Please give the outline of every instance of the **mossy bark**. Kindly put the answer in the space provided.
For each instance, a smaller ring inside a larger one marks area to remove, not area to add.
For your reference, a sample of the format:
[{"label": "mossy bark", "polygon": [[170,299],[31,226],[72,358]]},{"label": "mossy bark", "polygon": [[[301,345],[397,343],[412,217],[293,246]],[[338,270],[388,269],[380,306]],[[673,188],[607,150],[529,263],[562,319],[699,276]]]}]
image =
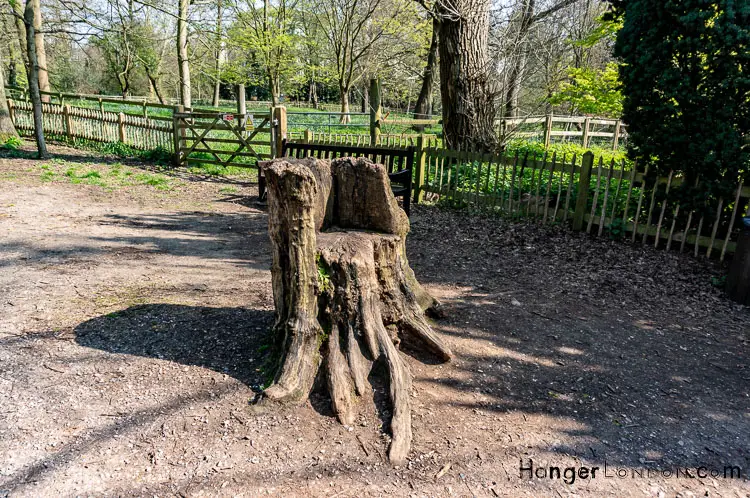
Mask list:
[{"label": "mossy bark", "polygon": [[343,424],[352,424],[357,412],[357,399],[371,390],[367,379],[374,362],[383,361],[390,375],[390,398],[394,409],[391,424],[392,441],[388,456],[395,465],[406,461],[411,442],[410,372],[398,348],[402,338],[420,345],[446,362],[451,359],[451,353],[425,319],[423,305],[435,307],[439,304],[418,283],[406,259],[405,241],[409,228],[408,219],[393,197],[385,168],[364,159],[345,158],[329,162],[312,159],[280,159],[263,165],[268,183],[269,231],[273,248],[273,287],[277,319],[274,330],[282,349],[281,364],[274,382],[264,393],[264,398],[278,402],[302,402],[310,391],[319,366],[323,363],[334,412]]}]

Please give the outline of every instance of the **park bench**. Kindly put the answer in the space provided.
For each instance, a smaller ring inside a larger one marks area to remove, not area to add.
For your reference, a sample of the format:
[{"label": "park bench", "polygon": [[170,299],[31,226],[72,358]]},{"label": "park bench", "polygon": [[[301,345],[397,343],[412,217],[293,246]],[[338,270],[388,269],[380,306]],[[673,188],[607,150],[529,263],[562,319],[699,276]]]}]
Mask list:
[{"label": "park bench", "polygon": [[[366,147],[341,144],[315,144],[284,141],[281,156],[298,158],[313,157],[320,159],[334,159],[344,157],[365,157],[376,163],[384,165],[387,169],[393,193],[396,198],[401,197],[404,211],[409,215],[412,189],[412,171],[415,153],[414,147],[392,148],[373,146]],[[265,177],[259,166],[258,176],[259,196],[262,201],[265,197],[266,187]]]}]

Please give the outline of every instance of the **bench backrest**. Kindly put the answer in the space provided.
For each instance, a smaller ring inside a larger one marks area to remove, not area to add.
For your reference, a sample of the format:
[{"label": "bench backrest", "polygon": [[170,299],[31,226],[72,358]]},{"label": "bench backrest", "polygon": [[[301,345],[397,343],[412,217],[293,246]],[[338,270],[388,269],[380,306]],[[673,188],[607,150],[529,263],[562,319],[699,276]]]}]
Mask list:
[{"label": "bench backrest", "polygon": [[398,148],[392,148],[373,146],[359,146],[340,144],[322,144],[293,142],[285,141],[283,156],[296,158],[313,157],[321,159],[333,159],[343,157],[366,157],[376,163],[385,165],[389,174],[407,169],[412,169],[415,151],[414,147]]},{"label": "bench backrest", "polygon": [[366,157],[375,163],[384,165],[387,169],[392,184],[394,195],[403,198],[404,211],[409,215],[412,184],[412,172],[415,154],[415,148],[412,146],[404,148],[392,148],[373,146],[359,146],[340,144],[325,144],[290,142],[286,140],[283,144],[283,156],[297,158],[314,157],[320,159],[334,159],[342,157]]}]

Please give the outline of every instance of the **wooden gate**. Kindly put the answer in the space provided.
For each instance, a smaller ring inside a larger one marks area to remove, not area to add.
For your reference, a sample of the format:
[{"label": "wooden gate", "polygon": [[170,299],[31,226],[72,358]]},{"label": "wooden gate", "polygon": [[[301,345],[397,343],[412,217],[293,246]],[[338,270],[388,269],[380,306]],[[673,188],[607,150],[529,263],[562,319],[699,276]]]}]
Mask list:
[{"label": "wooden gate", "polygon": [[274,136],[270,113],[249,113],[245,115],[234,113],[204,112],[174,112],[175,148],[176,163],[181,166],[196,165],[208,165],[244,167],[255,167],[259,160],[270,159],[274,153]]}]

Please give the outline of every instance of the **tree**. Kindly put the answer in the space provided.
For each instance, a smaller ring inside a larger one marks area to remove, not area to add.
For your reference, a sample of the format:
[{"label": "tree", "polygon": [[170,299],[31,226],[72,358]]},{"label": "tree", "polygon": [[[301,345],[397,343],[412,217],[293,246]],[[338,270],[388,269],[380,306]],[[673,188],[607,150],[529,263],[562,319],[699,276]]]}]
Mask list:
[{"label": "tree", "polygon": [[489,11],[490,0],[439,0],[435,6],[435,10],[440,26],[438,37],[439,41],[440,76],[444,141],[447,146],[453,148],[475,148],[485,150],[493,150],[497,143],[497,136],[494,129],[495,109],[495,98],[489,78],[490,62],[488,55]]},{"label": "tree", "polygon": [[219,105],[221,85],[221,71],[225,56],[225,52],[223,32],[223,0],[217,0],[216,5],[217,12],[216,17],[214,40],[215,45],[214,50],[215,61],[214,62],[214,78],[215,78],[212,102],[213,107],[218,107]]},{"label": "tree", "polygon": [[368,379],[374,362],[382,363],[390,377],[389,388],[392,405],[390,461],[396,465],[404,465],[411,443],[410,372],[396,346],[401,339],[446,361],[451,359],[451,352],[434,332],[425,318],[423,309],[439,305],[418,283],[406,259],[405,239],[409,229],[409,220],[394,198],[385,167],[363,158],[345,158],[332,161],[309,159],[278,159],[263,166],[268,184],[269,232],[272,250],[272,278],[276,318],[273,330],[280,355],[279,366],[272,385],[265,390],[262,399],[278,403],[302,403],[308,398],[323,357],[326,378],[334,412],[343,424],[353,425],[356,414],[356,398],[371,391]]},{"label": "tree", "polygon": [[350,123],[350,108],[349,95],[352,88],[364,75],[356,70],[358,63],[369,54],[377,42],[387,34],[402,8],[398,0],[392,0],[390,4],[387,0],[315,0],[312,12],[325,34],[328,43],[329,55],[333,59],[332,70],[339,88],[341,107],[341,123]]},{"label": "tree", "polygon": [[574,69],[569,70],[570,82],[563,83],[559,91],[554,94],[550,100],[551,105],[560,105],[565,104],[570,107],[571,112],[618,118],[622,115],[623,105],[623,97],[620,89],[621,85],[618,76],[618,65],[612,61],[602,70],[598,70],[586,68]]},{"label": "tree", "polygon": [[0,143],[5,143],[11,138],[20,139],[17,131],[10,116],[5,91],[4,62],[0,57]]},{"label": "tree", "polygon": [[180,89],[179,94],[181,104],[186,108],[190,108],[192,105],[190,67],[188,52],[188,21],[190,0],[178,0],[177,31],[177,54]]},{"label": "tree", "polygon": [[33,109],[33,117],[35,137],[37,146],[39,159],[46,159],[49,155],[47,151],[43,127],[42,101],[39,84],[39,64],[37,56],[36,43],[37,39],[35,29],[35,2],[27,1],[24,11],[24,25],[25,23],[27,53],[29,58],[29,91]]},{"label": "tree", "polygon": [[[414,119],[426,119],[431,115],[432,107],[432,97],[434,77],[437,66],[437,60],[438,38],[439,25],[437,18],[433,18],[431,41],[429,46],[427,59],[423,74],[422,81],[419,94],[415,105],[414,114]],[[418,128],[423,129],[423,127]]]},{"label": "tree", "polygon": [[504,114],[507,118],[517,116],[519,107],[519,98],[524,73],[526,69],[528,54],[527,40],[529,33],[534,25],[563,9],[577,2],[579,0],[558,0],[548,8],[537,11],[538,6],[536,0],[522,0],[513,22],[518,25],[513,42],[516,49],[511,60],[510,68],[505,86]]},{"label": "tree", "polygon": [[[40,0],[27,0],[27,9],[29,3],[32,3],[34,17],[33,22],[34,26],[35,38],[36,55],[38,63],[38,81],[40,90],[46,92],[50,92],[50,87],[45,42],[42,24],[42,17]],[[43,102],[48,102],[50,98],[49,95],[45,95],[41,97]]]},{"label": "tree", "polygon": [[666,175],[669,171],[681,171],[685,177],[682,185],[691,187],[699,176],[701,181],[701,192],[682,191],[691,198],[696,194],[702,199],[726,195],[736,187],[739,173],[746,174],[750,165],[750,149],[745,141],[750,129],[750,4],[747,0],[683,0],[679,2],[666,2],[655,0],[615,0],[615,15],[624,15],[622,29],[618,32],[615,52],[621,61],[620,74],[623,85],[623,118],[629,126],[629,152],[632,158],[652,165],[650,171]]},{"label": "tree", "polygon": [[[247,10],[238,12],[236,22],[229,31],[229,38],[235,54],[233,66],[246,67],[254,61],[262,69],[264,81],[272,97],[272,105],[277,106],[280,102],[283,81],[288,78],[295,72],[297,65],[296,51],[298,38],[294,31],[296,0],[277,0],[274,4],[269,0],[265,0],[261,5],[251,1],[247,3]],[[247,83],[240,75],[242,82]],[[234,72],[242,72],[238,69]]]}]

